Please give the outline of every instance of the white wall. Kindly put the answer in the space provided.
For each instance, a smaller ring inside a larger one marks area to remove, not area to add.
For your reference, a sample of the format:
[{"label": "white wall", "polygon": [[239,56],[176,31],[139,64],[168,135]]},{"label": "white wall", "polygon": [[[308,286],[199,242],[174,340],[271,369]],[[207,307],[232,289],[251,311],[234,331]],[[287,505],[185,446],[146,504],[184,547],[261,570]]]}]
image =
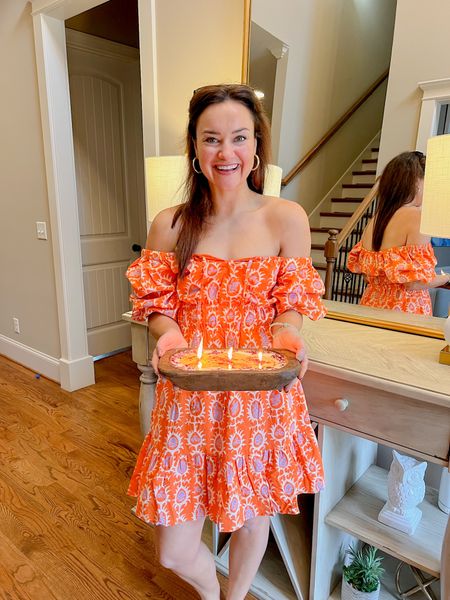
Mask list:
[{"label": "white wall", "polygon": [[404,151],[415,149],[422,93],[418,86],[418,82],[450,77],[450,36],[449,32],[450,14],[450,2],[446,0],[429,0],[425,3],[421,0],[397,0],[397,17],[395,26],[391,64],[391,72],[386,99],[378,167],[380,171],[391,158]]},{"label": "white wall", "polygon": [[[252,0],[252,20],[289,46],[289,55],[286,88],[281,127],[279,162],[285,175],[389,65],[395,6],[394,0],[379,0],[375,2],[364,0],[335,0],[331,2],[324,0],[284,0],[283,5],[265,0]],[[309,213],[314,205],[332,186],[381,127],[381,117],[384,98],[383,90],[379,90],[349,123],[330,145],[293,183],[283,190],[283,196],[299,201]]]},{"label": "white wall", "polygon": [[[59,232],[48,229],[48,241],[36,240],[35,221],[45,221],[49,224],[49,208],[37,82],[31,3],[26,0],[3,0],[0,4],[0,130],[2,134],[0,149],[1,176],[0,181],[0,273],[1,277],[0,352],[32,368],[44,363],[49,366],[50,377],[59,378],[58,361],[61,355],[53,255],[51,241]],[[148,126],[145,136],[149,138],[148,147],[152,147],[155,130],[160,134],[160,153],[177,153],[183,150],[180,142],[184,133],[188,101],[195,87],[217,81],[240,81],[241,73],[243,22],[243,0],[228,0],[227,11],[221,10],[223,3],[218,0],[190,0],[188,4],[177,0],[155,0],[159,20],[156,24],[158,60],[153,57],[153,24],[145,18],[151,11],[152,0],[139,0],[139,8],[144,7],[143,32],[146,42],[143,69],[153,71],[153,63],[157,64],[157,76],[159,115],[154,112],[155,87],[151,78],[145,79],[144,96],[144,121]],[[55,18],[73,17],[73,2],[55,5]],[[13,332],[13,316],[20,320],[20,335]],[[90,8],[96,0],[86,0],[77,4]]]},{"label": "white wall", "polygon": [[244,0],[226,0],[226,10],[224,0],[156,0],[156,11],[157,73],[159,115],[160,155],[180,154],[184,153],[184,136],[187,123],[188,105],[194,89],[208,84],[223,83],[235,83],[241,81],[244,15]]},{"label": "white wall", "polygon": [[[49,216],[35,60],[34,42],[30,3],[26,0],[2,0],[0,7],[0,85],[2,92],[0,99],[0,129],[1,133],[0,156],[1,173],[0,182],[0,274],[1,278],[0,313],[0,352],[7,353],[11,349],[7,339],[38,350],[52,357],[60,357],[60,349],[52,250],[50,236],[54,233],[49,231],[49,241],[37,240],[35,221],[46,221],[49,225]],[[19,335],[13,332],[12,317],[19,318],[21,331]]]}]

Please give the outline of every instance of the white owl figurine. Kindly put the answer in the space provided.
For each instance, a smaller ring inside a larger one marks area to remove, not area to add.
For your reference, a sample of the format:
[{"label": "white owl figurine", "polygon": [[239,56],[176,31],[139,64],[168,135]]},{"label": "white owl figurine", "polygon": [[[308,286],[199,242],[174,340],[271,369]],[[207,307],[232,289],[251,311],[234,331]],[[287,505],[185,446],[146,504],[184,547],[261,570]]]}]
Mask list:
[{"label": "white owl figurine", "polygon": [[427,466],[427,462],[420,462],[410,457],[402,455],[393,450],[393,458],[388,477],[388,500],[378,515],[378,521],[411,535],[413,534],[422,516],[422,511],[416,506],[424,499],[425,491],[424,475]]}]

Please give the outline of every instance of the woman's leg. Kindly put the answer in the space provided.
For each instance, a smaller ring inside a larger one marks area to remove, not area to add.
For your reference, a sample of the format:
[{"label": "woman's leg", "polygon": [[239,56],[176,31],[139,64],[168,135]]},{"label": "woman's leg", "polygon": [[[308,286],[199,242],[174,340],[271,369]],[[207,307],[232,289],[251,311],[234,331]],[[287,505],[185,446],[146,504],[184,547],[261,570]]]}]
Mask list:
[{"label": "woman's leg", "polygon": [[232,534],[230,544],[229,573],[229,582],[227,600],[243,600],[247,593],[257,571],[264,554],[267,546],[270,524],[270,517],[266,516],[260,516],[249,520],[238,530]]},{"label": "woman's leg", "polygon": [[219,600],[220,589],[212,554],[201,540],[204,519],[195,520],[168,527],[160,526],[155,527],[158,551],[160,563],[165,567],[172,570],[180,577],[194,587],[199,594],[202,600]]}]

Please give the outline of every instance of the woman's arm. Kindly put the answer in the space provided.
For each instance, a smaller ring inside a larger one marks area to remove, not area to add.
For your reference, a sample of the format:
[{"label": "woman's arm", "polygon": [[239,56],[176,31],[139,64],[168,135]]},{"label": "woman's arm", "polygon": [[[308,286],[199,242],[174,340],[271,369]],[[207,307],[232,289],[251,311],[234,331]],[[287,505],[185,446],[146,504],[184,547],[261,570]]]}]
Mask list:
[{"label": "woman's arm", "polygon": [[430,288],[434,288],[442,286],[450,282],[450,274],[445,273],[438,275],[432,280],[428,282],[424,282],[420,281],[410,282],[405,284],[406,289],[411,290],[416,290]]},{"label": "woman's arm", "polygon": [[[286,200],[280,200],[277,207],[277,212],[280,241],[280,255],[286,257],[310,257],[311,239],[308,218],[303,208],[295,202]],[[277,316],[271,326],[273,341],[273,348],[283,348],[292,350],[302,363],[299,379],[303,377],[307,370],[308,364],[304,343],[301,336],[301,330],[303,322],[303,316],[294,310],[288,310]]]},{"label": "woman's arm", "polygon": [[[152,358],[152,365],[156,372],[158,372],[157,365],[160,357],[168,350],[175,348],[187,347],[187,343],[181,331],[177,322],[172,318],[157,312],[153,312],[148,319],[148,327],[151,334],[157,341],[157,342]],[[157,215],[152,223],[147,237],[146,248],[163,252],[174,252],[178,234],[178,226],[172,227],[173,216],[177,207],[172,207],[162,211]]]}]

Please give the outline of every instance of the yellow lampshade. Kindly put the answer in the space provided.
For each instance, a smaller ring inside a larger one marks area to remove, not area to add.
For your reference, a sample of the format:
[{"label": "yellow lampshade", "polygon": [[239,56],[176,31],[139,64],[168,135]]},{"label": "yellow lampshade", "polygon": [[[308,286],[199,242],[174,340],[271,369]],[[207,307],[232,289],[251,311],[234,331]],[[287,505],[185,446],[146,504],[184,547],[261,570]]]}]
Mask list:
[{"label": "yellow lampshade", "polygon": [[432,137],[428,140],[427,147],[426,161],[420,231],[424,234],[436,237],[450,238],[450,134]]},{"label": "yellow lampshade", "polygon": [[154,156],[145,158],[145,172],[147,204],[147,220],[152,221],[159,212],[164,209],[179,204],[183,201],[184,185],[187,169],[187,160],[185,155],[178,156]]},{"label": "yellow lampshade", "polygon": [[[147,217],[148,221],[152,221],[159,212],[164,209],[181,203],[184,199],[184,186],[187,170],[187,158],[183,155],[178,156],[154,156],[145,158],[145,171],[147,206]],[[281,187],[282,169],[275,165],[268,165],[264,185],[264,194],[272,196],[279,196]]]}]

